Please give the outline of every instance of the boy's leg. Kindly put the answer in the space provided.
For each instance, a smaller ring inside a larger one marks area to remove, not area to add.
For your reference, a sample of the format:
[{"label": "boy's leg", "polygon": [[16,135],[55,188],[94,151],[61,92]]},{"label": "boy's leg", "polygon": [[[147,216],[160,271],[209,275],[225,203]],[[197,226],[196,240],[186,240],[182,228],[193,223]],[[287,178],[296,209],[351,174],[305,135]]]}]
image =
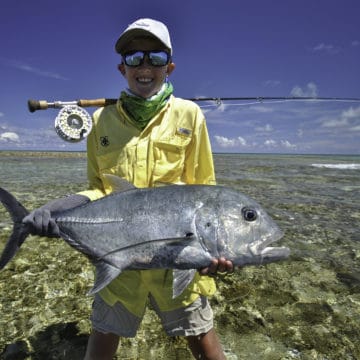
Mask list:
[{"label": "boy's leg", "polygon": [[93,330],[89,338],[85,358],[85,360],[111,360],[116,353],[120,337],[134,337],[140,324],[142,318],[130,313],[119,301],[112,306],[108,305],[99,295],[95,295],[95,296],[91,318]]},{"label": "boy's leg", "polygon": [[219,340],[214,329],[210,329],[207,333],[201,334],[197,336],[186,336],[188,343],[189,347],[195,359],[218,360],[225,360],[226,358]]},{"label": "boy's leg", "polygon": [[187,339],[189,347],[195,359],[218,360],[222,360],[226,359],[220,343],[215,331],[213,328],[213,313],[206,297],[201,296],[191,304],[185,308],[181,308],[171,311],[161,311],[158,306],[155,299],[151,296],[149,297],[154,309],[161,319],[164,329],[169,336],[185,336]]},{"label": "boy's leg", "polygon": [[86,353],[84,360],[111,360],[115,354],[118,346],[119,340],[119,336],[111,333],[106,334],[93,330],[89,338]]}]

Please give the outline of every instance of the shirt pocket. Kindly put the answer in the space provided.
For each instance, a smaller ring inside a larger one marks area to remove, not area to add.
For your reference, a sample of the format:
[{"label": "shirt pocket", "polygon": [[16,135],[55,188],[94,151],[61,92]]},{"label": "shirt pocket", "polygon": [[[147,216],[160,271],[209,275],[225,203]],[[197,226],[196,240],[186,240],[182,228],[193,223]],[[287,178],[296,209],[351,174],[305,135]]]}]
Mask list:
[{"label": "shirt pocket", "polygon": [[154,165],[152,175],[152,182],[153,186],[159,186],[163,184],[178,183],[182,183],[182,176],[184,172],[185,164],[185,157],[188,141],[177,142],[176,144],[168,142],[161,141],[157,141],[153,143],[154,159]]},{"label": "shirt pocket", "polygon": [[102,181],[105,190],[107,194],[114,191],[114,187],[112,183],[106,178],[105,174],[115,175],[122,178],[129,179],[128,155],[127,152],[123,150],[116,150],[102,155],[98,155],[99,175]]}]

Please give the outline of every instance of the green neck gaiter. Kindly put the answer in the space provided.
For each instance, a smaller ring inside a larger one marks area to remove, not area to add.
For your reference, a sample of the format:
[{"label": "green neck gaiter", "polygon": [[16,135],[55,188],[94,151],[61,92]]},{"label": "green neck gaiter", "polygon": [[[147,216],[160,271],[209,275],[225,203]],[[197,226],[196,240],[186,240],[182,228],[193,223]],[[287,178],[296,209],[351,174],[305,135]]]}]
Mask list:
[{"label": "green neck gaiter", "polygon": [[132,94],[129,90],[121,92],[120,100],[123,107],[131,118],[135,123],[139,129],[143,130],[150,121],[166,104],[168,99],[173,92],[173,87],[171,83],[165,82],[158,93],[147,99],[142,98]]}]

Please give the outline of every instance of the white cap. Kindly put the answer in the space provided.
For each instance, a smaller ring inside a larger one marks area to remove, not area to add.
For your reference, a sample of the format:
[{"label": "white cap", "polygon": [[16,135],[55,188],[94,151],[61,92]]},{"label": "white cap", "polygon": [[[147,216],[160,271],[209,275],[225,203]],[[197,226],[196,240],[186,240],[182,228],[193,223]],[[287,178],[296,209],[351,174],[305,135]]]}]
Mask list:
[{"label": "white cap", "polygon": [[169,32],[165,24],[159,21],[154,20],[149,18],[145,18],[137,20],[128,26],[124,32],[120,36],[115,45],[116,52],[121,54],[125,47],[133,38],[143,36],[149,36],[154,37],[164,44],[164,45],[172,54],[172,49],[170,37]]}]

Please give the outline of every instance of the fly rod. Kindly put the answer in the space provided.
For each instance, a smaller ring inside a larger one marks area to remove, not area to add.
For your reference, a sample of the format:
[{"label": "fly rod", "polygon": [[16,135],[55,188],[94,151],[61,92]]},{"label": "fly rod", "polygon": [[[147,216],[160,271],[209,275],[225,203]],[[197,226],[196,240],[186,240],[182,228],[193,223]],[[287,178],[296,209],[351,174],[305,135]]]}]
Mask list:
[{"label": "fly rod", "polygon": [[[92,120],[90,114],[83,108],[88,107],[104,107],[112,104],[116,104],[117,99],[111,98],[99,98],[97,99],[83,99],[72,101],[59,101],[49,102],[45,100],[28,100],[28,105],[29,111],[33,113],[38,110],[45,110],[51,108],[59,108],[60,110],[55,120],[55,131],[63,140],[71,142],[79,142],[88,136],[92,128]],[[299,96],[285,97],[280,97],[197,97],[188,99],[196,102],[207,101],[211,101],[219,105],[224,101],[255,101],[260,102],[270,100],[301,100],[306,101],[310,100],[323,101],[352,101],[359,102],[360,98],[321,97],[303,97]]]},{"label": "fly rod", "polygon": [[[275,97],[261,96],[259,97],[199,97],[189,98],[187,99],[195,102],[208,101],[213,101],[217,103],[221,103],[223,101],[256,101],[260,102],[270,100],[299,100],[305,101],[309,100],[328,101],[349,101],[360,102],[360,98],[334,97],[291,96],[289,97],[283,96]],[[45,110],[51,108],[61,108],[65,106],[78,106],[82,108],[87,107],[102,107],[114,104],[118,101],[114,98],[99,98],[97,99],[81,99],[73,101],[59,101],[49,102],[45,100],[28,100],[28,107],[29,111],[33,113],[38,110]]]}]

